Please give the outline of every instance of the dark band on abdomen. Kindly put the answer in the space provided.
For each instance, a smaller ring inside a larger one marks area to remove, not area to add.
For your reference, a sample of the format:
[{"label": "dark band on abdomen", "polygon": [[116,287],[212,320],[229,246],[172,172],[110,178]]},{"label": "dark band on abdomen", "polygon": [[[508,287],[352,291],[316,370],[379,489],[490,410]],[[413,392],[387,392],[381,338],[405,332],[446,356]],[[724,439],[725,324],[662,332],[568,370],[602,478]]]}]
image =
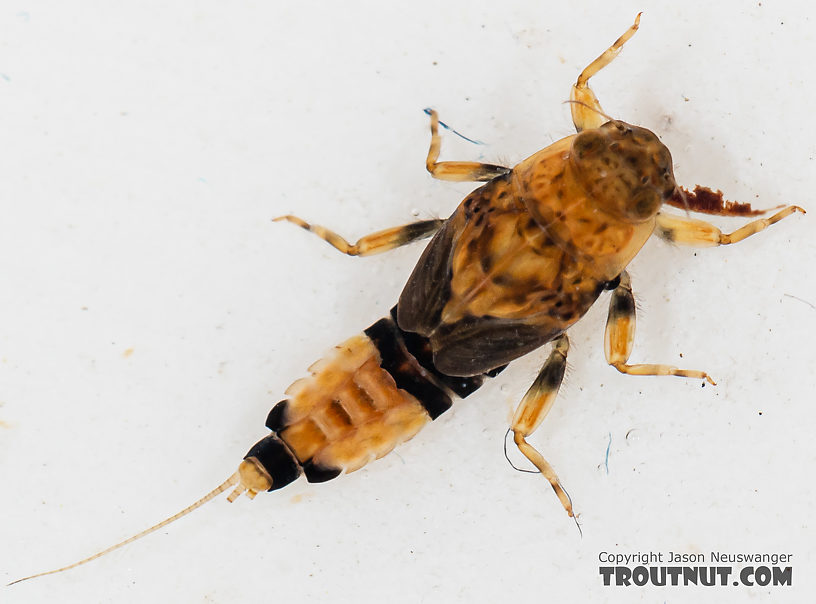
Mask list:
[{"label": "dark band on abdomen", "polygon": [[291,483],[300,476],[302,469],[295,457],[286,445],[278,438],[277,434],[272,433],[254,445],[244,457],[246,459],[251,457],[256,459],[261,464],[272,480],[270,491],[279,489]]},{"label": "dark band on abdomen", "polygon": [[392,376],[398,388],[402,389],[414,396],[424,407],[433,420],[451,407],[452,401],[449,395],[422,373],[415,358],[406,349],[400,331],[392,317],[386,317],[377,322],[364,331],[377,348],[381,356],[380,366]]},{"label": "dark band on abdomen", "polygon": [[342,472],[342,470],[338,468],[328,468],[315,463],[311,459],[303,464],[303,473],[309,483],[316,483],[325,482],[339,476]]}]

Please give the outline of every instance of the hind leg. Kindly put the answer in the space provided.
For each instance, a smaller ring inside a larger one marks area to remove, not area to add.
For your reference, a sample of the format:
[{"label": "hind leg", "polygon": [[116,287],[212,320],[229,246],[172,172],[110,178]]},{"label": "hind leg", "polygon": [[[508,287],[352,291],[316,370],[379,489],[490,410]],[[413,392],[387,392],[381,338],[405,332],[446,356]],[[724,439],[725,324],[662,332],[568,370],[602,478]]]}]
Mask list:
[{"label": "hind leg", "polygon": [[514,436],[514,441],[519,449],[550,483],[558,498],[570,517],[574,516],[571,501],[561,485],[557,474],[541,453],[526,441],[526,437],[532,434],[539,426],[551,408],[561,383],[566,367],[566,356],[570,345],[566,335],[562,335],[554,341],[553,350],[536,379],[522,399],[515,413],[511,426]]}]

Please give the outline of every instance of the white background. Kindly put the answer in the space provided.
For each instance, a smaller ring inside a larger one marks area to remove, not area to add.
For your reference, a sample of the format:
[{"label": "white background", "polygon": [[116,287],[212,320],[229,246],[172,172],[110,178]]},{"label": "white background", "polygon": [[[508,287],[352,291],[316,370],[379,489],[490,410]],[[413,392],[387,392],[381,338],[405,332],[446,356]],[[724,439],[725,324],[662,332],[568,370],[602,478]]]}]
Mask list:
[{"label": "white background", "polygon": [[[514,163],[571,132],[567,92],[580,70],[644,12],[640,30],[615,62],[592,82],[607,113],[656,131],[673,152],[677,179],[688,187],[703,183],[760,208],[794,202],[814,211],[813,12],[809,2],[486,2],[332,3],[3,2],[0,12],[0,411],[0,580],[5,582],[85,557],[185,507],[233,472],[246,450],[265,433],[265,413],[313,360],[389,311],[420,252],[421,244],[364,260],[342,256],[311,235],[269,219],[291,211],[352,238],[420,217],[447,216],[471,186],[433,181],[424,169],[430,105],[458,131],[488,144],[477,147],[443,131],[443,158]],[[223,498],[140,542],[72,572],[0,590],[1,602],[496,602],[811,602],[814,591],[814,351],[816,308],[814,213],[795,216],[734,247],[693,251],[651,240],[630,267],[641,310],[633,362],[667,362],[710,372],[719,386],[702,388],[696,380],[624,377],[605,365],[602,350],[606,297],[571,332],[570,371],[551,415],[532,440],[556,468],[581,515],[582,538],[542,478],[510,470],[501,452],[509,416],[547,353],[532,353],[383,461],[324,485],[294,484],[283,491],[229,504]],[[794,586],[777,588],[602,587],[598,553],[650,551],[792,552]],[[720,219],[729,231],[744,220]]]}]

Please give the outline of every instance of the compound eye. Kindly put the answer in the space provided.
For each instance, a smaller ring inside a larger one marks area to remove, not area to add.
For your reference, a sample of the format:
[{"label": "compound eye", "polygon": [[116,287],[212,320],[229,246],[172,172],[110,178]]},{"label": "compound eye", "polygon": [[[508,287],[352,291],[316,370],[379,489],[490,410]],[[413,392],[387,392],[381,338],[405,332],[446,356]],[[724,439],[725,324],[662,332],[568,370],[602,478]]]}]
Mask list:
[{"label": "compound eye", "polygon": [[578,160],[595,156],[608,147],[607,137],[596,130],[591,130],[580,133],[573,142],[572,149],[573,156]]},{"label": "compound eye", "polygon": [[645,220],[649,218],[657,212],[662,204],[663,200],[656,190],[652,188],[643,188],[636,192],[631,201],[627,212],[633,218],[639,220]]}]

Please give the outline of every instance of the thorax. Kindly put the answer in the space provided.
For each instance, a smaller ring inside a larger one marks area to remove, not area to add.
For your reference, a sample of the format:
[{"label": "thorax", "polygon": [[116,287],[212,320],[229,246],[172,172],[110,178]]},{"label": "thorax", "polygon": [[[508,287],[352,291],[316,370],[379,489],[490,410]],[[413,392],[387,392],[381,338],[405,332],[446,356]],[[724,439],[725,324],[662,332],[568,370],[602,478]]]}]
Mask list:
[{"label": "thorax", "polygon": [[616,277],[640,249],[654,228],[654,220],[636,225],[617,219],[597,208],[581,189],[572,172],[568,160],[572,137],[567,137],[521,162],[506,176],[494,179],[465,198],[451,218],[456,233],[451,260],[451,296],[443,312],[443,319],[449,323],[465,316],[489,316],[547,322],[554,319],[563,323],[565,328],[583,315],[602,290],[602,284]]}]

